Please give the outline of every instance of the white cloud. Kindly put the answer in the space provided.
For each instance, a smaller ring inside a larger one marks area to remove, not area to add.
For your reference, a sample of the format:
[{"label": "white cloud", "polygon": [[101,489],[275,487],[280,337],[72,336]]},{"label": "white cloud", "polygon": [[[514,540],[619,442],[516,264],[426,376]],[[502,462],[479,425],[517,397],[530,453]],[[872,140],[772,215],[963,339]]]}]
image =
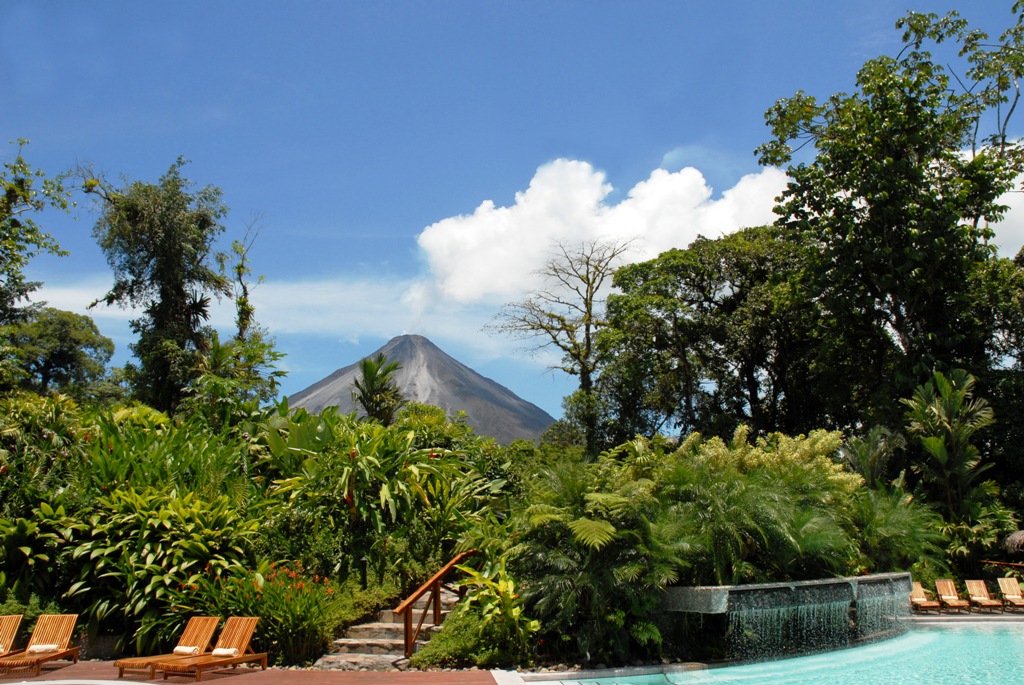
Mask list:
[{"label": "white cloud", "polygon": [[[602,172],[582,161],[558,160],[539,168],[530,182],[510,206],[501,207],[486,199],[472,214],[449,217],[424,228],[418,240],[428,270],[420,276],[397,279],[388,276],[264,282],[251,293],[260,320],[273,334],[327,336],[353,343],[365,337],[386,338],[404,332],[423,334],[439,340],[459,340],[478,349],[482,356],[507,354],[510,344],[479,331],[503,302],[517,298],[537,284],[536,272],[550,256],[555,240],[571,243],[597,239],[632,240],[629,260],[649,259],[670,248],[687,246],[699,235],[717,237],[744,227],[772,222],[774,199],[784,188],[786,176],[775,168],[746,176],[716,198],[699,170],[689,167],[673,172],[659,168],[633,187],[618,204],[606,202],[613,189]],[[90,314],[104,330],[127,331],[127,322],[137,312],[110,307],[87,309],[87,305],[110,288],[109,274],[65,284],[50,278],[37,296],[55,307]],[[1011,207],[1006,219],[994,227],[1001,254],[1012,257],[1024,242],[1024,193],[1011,193],[1005,200]],[[225,331],[233,328],[234,310],[226,300],[212,306],[211,323]]]},{"label": "white cloud", "polygon": [[518,193],[512,207],[497,207],[489,200],[482,203],[473,214],[447,218],[425,228],[419,238],[438,296],[456,303],[499,301],[517,297],[536,285],[535,271],[542,266],[556,240],[570,243],[597,239],[634,240],[633,259],[648,259],[672,247],[685,247],[699,235],[718,236],[746,226],[771,222],[774,199],[786,185],[784,173],[772,168],[747,176],[716,200],[702,174],[691,166],[675,172],[657,168],[648,178],[634,186],[620,203],[611,206],[604,201],[612,190],[603,173],[582,161],[558,160],[539,168],[526,191]]},{"label": "white cloud", "polygon": [[[1014,191],[1003,196],[1002,200],[1009,208],[1003,221],[992,225],[995,235],[993,242],[998,248],[1001,257],[1013,258],[1024,244],[1024,192]],[[1017,187],[1021,187],[1022,183],[1018,182]]]},{"label": "white cloud", "polygon": [[[701,172],[691,167],[672,172],[660,168],[629,190],[622,202],[610,205],[605,200],[613,190],[604,174],[583,161],[559,160],[538,168],[527,189],[516,194],[514,204],[503,208],[486,199],[472,214],[449,217],[425,228],[417,239],[427,265],[426,273],[410,278],[373,277],[308,280],[267,280],[250,294],[260,322],[274,334],[327,336],[353,343],[364,337],[386,338],[405,331],[472,344],[484,356],[507,354],[511,344],[479,331],[505,301],[516,299],[538,283],[536,272],[549,257],[555,241],[573,243],[597,239],[632,240],[629,259],[648,259],[671,247],[685,247],[699,235],[718,236],[742,227],[772,221],[773,199],[784,186],[785,175],[773,168],[745,177],[715,200]],[[110,274],[65,285],[49,278],[39,296],[55,307],[89,314],[105,329],[115,326],[127,330],[126,322],[137,312],[105,307],[87,310],[87,304],[110,288]],[[211,308],[211,324],[223,330],[232,330],[235,313],[230,303],[222,300]]]}]

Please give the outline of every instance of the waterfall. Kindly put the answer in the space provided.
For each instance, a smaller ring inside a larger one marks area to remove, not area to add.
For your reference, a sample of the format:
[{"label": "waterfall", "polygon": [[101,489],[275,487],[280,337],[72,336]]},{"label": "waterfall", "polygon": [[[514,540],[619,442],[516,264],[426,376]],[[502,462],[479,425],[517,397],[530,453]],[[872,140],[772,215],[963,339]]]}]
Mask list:
[{"label": "waterfall", "polygon": [[745,660],[763,660],[844,647],[855,642],[881,639],[903,633],[908,629],[910,577],[906,572],[866,576],[752,585],[669,588],[663,605],[664,611],[723,615],[725,619],[724,647],[729,658]]},{"label": "waterfall", "polygon": [[849,583],[817,584],[809,585],[794,584],[775,591],[730,592],[728,617],[729,625],[728,643],[730,653],[737,658],[758,660],[781,657],[805,652],[844,646],[851,640],[851,603],[853,596]]},{"label": "waterfall", "polygon": [[910,607],[905,598],[906,593],[895,587],[893,582],[886,580],[878,582],[859,582],[857,590],[856,613],[855,619],[858,638],[862,640],[872,640],[903,633],[908,629],[908,621],[910,614]]}]

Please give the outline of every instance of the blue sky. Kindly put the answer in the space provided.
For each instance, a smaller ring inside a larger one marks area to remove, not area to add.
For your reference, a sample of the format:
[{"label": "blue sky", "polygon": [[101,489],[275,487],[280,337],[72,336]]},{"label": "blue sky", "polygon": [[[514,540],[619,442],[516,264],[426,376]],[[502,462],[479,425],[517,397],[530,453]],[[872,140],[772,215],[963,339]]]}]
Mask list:
[{"label": "blue sky", "polygon": [[[284,394],[294,393],[403,333],[424,334],[453,356],[557,416],[573,379],[545,370],[550,358],[522,353],[522,344],[480,330],[500,308],[537,285],[535,273],[557,240],[633,239],[632,261],[688,244],[697,234],[716,235],[771,220],[772,199],[785,183],[779,170],[758,168],[753,150],[768,137],[762,114],[775,101],[801,89],[819,96],[852,89],[856,70],[866,59],[900,49],[894,22],[908,10],[944,12],[958,5],[971,23],[996,33],[1011,22],[1010,2],[870,1],[691,2],[527,1],[266,2],[262,0],[161,3],[4,0],[0,5],[0,130],[4,140],[28,137],[27,161],[53,175],[83,161],[114,179],[156,181],[180,155],[191,161],[184,173],[198,185],[219,185],[230,208],[224,248],[259,214],[262,231],[251,253],[254,271],[266,279],[253,293],[258,317],[286,354]],[[107,291],[112,276],[90,233],[96,217],[84,199],[69,217],[49,212],[40,218],[71,256],[35,259],[29,275],[46,283],[39,298],[75,312]],[[131,312],[96,309],[88,312],[118,347],[117,363],[127,360]],[[1016,211],[998,231],[1005,252],[1016,252],[1024,230]],[[230,331],[232,312],[222,307],[214,322]]]}]

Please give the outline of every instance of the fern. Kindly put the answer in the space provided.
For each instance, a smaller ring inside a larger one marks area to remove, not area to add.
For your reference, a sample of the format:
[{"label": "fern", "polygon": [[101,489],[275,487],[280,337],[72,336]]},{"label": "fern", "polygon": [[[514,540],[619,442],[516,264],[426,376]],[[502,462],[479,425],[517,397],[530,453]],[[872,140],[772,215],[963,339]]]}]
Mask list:
[{"label": "fern", "polygon": [[599,550],[616,538],[616,529],[609,521],[580,518],[570,522],[568,525],[576,540],[593,549]]}]

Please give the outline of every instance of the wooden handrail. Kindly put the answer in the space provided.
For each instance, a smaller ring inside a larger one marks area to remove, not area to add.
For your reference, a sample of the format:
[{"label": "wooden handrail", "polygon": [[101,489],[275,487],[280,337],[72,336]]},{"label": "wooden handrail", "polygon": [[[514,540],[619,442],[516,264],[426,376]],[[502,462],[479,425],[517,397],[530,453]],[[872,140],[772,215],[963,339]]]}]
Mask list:
[{"label": "wooden handrail", "polygon": [[986,560],[982,560],[981,563],[984,564],[988,564],[1013,568],[1024,569],[1024,564],[1020,563],[1009,562],[1005,562]]},{"label": "wooden handrail", "polygon": [[[443,580],[457,565],[470,556],[477,554],[478,550],[468,550],[457,555],[422,585],[393,611],[394,615],[403,616],[404,632],[404,653],[407,658],[412,655],[416,641],[429,610],[433,604],[434,622],[435,626],[441,622],[442,614],[440,591]],[[412,626],[412,612],[413,604],[429,591],[431,593],[415,631]]]}]

